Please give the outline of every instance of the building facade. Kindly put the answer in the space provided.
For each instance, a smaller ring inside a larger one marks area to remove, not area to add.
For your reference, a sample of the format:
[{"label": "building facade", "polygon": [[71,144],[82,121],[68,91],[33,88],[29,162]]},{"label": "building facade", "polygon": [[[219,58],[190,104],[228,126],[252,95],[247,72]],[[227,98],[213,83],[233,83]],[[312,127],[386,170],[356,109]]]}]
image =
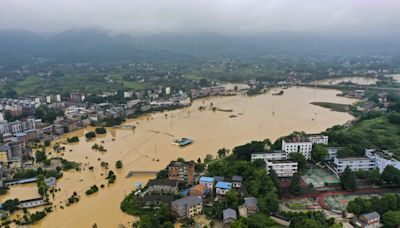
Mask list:
[{"label": "building facade", "polygon": [[374,169],[376,166],[375,160],[374,158],[364,157],[350,157],[348,158],[334,158],[334,168],[336,172],[340,173],[344,172],[345,168],[348,167],[353,171],[364,170],[364,171],[368,171]]},{"label": "building facade", "polygon": [[279,161],[270,161],[266,160],[266,169],[268,173],[271,169],[274,170],[278,177],[290,177],[294,175],[297,172],[298,168],[298,163],[294,161],[287,160]]},{"label": "building facade", "polygon": [[195,180],[195,163],[192,161],[186,162],[182,162],[174,161],[169,164],[167,168],[168,170],[168,179],[173,180],[177,180],[177,181],[185,183],[189,185],[193,185]]}]

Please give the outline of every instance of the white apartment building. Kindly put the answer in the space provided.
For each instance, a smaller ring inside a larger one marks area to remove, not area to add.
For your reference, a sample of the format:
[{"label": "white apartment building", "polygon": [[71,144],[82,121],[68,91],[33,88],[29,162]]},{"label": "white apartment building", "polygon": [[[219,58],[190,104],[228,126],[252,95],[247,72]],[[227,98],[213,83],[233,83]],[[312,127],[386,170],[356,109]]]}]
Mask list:
[{"label": "white apartment building", "polygon": [[336,172],[341,173],[345,170],[346,167],[348,167],[353,171],[363,170],[368,171],[374,169],[376,166],[375,160],[374,158],[364,157],[352,157],[348,158],[334,158],[334,168]]},{"label": "white apartment building", "polygon": [[311,159],[312,143],[308,139],[294,138],[294,139],[286,141],[287,140],[282,140],[282,150],[290,154],[290,153],[294,153],[297,152],[303,154],[303,155],[307,160],[310,159]]},{"label": "white apartment building", "polygon": [[278,177],[290,177],[294,175],[297,171],[298,167],[298,163],[293,161],[288,160],[280,161],[270,161],[266,160],[266,169],[268,173],[271,169],[275,171]]},{"label": "white apartment building", "polygon": [[288,153],[292,153],[297,152],[303,154],[303,155],[307,160],[312,158],[311,157],[312,145],[315,144],[320,144],[327,145],[328,143],[329,137],[327,136],[316,134],[310,134],[312,135],[307,135],[304,137],[298,136],[300,137],[295,137],[289,140],[282,140],[282,150],[287,152]]},{"label": "white apartment building", "polygon": [[253,161],[257,159],[269,160],[273,161],[274,160],[284,160],[288,159],[288,153],[282,150],[274,150],[274,151],[263,153],[256,153],[251,155],[251,161]]},{"label": "white apartment building", "polygon": [[387,166],[390,165],[400,170],[400,161],[392,157],[392,153],[391,153],[388,151],[384,151],[372,149],[365,149],[365,156],[375,160],[375,164],[381,174]]}]

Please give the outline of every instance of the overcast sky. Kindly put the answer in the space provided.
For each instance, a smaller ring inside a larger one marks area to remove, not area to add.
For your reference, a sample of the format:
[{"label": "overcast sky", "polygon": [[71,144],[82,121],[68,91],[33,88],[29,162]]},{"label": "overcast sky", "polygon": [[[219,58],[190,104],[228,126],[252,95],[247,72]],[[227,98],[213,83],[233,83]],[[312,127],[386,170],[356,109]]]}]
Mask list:
[{"label": "overcast sky", "polygon": [[148,33],[170,32],[179,33],[212,32],[226,34],[255,34],[275,32],[300,32],[326,34],[351,34],[355,35],[382,34],[400,34],[400,0],[0,0],[0,30],[28,30],[43,33],[53,33],[75,28],[100,28],[111,32]]}]

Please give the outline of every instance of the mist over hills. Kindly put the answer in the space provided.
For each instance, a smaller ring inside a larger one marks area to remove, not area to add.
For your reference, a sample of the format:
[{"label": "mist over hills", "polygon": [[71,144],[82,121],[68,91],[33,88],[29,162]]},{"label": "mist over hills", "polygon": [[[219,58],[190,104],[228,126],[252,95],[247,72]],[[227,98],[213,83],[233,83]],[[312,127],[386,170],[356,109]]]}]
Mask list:
[{"label": "mist over hills", "polygon": [[371,38],[358,38],[330,37],[298,33],[278,33],[256,36],[208,34],[204,33],[186,35],[178,34],[163,34],[145,35],[110,34],[104,31],[93,29],[83,29],[79,30],[69,30],[46,37],[28,31],[0,31],[0,64],[10,64],[21,61],[28,61],[33,57],[43,57],[52,62],[87,62],[104,64],[111,63],[119,63],[135,61],[163,61],[174,60],[232,58],[255,58],[270,55],[338,55],[342,56],[351,55],[397,54],[400,49],[400,41],[388,38],[378,42]]}]

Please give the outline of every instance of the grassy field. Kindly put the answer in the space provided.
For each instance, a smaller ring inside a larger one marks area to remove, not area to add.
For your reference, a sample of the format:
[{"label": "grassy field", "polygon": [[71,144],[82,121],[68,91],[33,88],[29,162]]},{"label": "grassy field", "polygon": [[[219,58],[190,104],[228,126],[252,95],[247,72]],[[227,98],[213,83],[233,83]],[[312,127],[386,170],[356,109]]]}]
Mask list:
[{"label": "grassy field", "polygon": [[364,155],[364,149],[367,148],[386,149],[391,151],[400,156],[400,125],[389,122],[386,115],[384,115],[379,117],[360,121],[351,126],[337,126],[331,129],[326,132],[330,137],[330,142],[334,145],[343,146],[348,148],[354,151],[360,155]]}]

